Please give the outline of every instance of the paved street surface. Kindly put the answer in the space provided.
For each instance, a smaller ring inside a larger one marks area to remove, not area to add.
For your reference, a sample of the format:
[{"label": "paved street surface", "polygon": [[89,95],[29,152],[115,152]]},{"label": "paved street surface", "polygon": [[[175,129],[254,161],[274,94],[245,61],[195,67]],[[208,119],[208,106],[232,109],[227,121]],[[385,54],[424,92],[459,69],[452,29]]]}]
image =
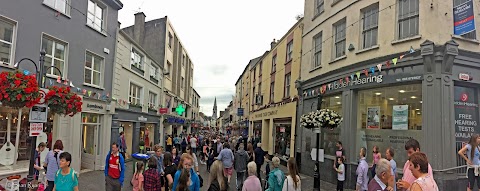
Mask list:
[{"label": "paved street surface", "polygon": [[[103,171],[91,171],[89,172],[84,172],[80,174],[79,179],[79,190],[84,191],[90,191],[105,190],[105,186],[104,175]],[[127,162],[126,165],[126,169],[125,180],[123,190],[128,191],[132,190],[130,183],[132,177],[133,171],[133,162]],[[301,174],[302,190],[313,190],[313,177],[308,176]],[[209,174],[206,170],[206,165],[200,165],[200,173],[204,180],[204,185],[201,189],[202,191],[206,191],[208,188],[209,176]],[[336,185],[327,182],[321,181],[321,190],[328,191],[335,191]],[[234,191],[236,186],[235,185],[235,171],[231,181],[230,187],[230,191]],[[289,171],[285,166],[281,166],[281,169],[285,172]],[[265,178],[264,174],[261,178]],[[264,167],[261,169],[264,170]]]}]

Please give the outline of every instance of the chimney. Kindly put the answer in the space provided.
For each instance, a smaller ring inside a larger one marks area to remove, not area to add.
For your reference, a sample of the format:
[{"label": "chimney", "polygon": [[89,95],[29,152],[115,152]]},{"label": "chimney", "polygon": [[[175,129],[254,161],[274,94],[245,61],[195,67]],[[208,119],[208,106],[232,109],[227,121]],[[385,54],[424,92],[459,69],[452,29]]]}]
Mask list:
[{"label": "chimney", "polygon": [[143,12],[139,12],[135,14],[134,33],[134,40],[138,43],[143,44],[144,34],[145,30],[144,25],[145,27],[145,17],[146,17],[144,13]]},{"label": "chimney", "polygon": [[274,38],[273,41],[271,43],[271,49],[272,49],[276,46],[277,42]]}]

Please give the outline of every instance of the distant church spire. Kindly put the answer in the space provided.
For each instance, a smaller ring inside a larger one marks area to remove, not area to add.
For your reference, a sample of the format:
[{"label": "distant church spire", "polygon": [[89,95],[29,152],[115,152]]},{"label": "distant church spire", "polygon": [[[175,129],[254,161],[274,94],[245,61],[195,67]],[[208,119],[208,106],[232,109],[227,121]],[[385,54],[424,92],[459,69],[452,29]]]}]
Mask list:
[{"label": "distant church spire", "polygon": [[214,100],[213,112],[212,117],[213,119],[217,119],[217,107],[216,96]]}]

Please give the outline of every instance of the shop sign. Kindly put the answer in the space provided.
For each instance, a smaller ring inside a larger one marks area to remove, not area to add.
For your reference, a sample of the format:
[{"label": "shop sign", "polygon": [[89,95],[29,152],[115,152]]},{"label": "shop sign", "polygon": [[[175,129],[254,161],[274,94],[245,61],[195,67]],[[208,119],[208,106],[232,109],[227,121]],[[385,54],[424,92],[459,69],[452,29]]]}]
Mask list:
[{"label": "shop sign", "polygon": [[84,101],[83,104],[82,108],[84,108],[84,112],[92,111],[103,112],[105,111],[105,108],[106,106],[102,104],[89,102]]},{"label": "shop sign", "polygon": [[278,111],[279,110],[273,110],[275,111],[271,111],[258,114],[255,114],[255,118],[268,117],[268,116],[277,115]]},{"label": "shop sign", "polygon": [[140,116],[139,118],[138,116],[138,121],[144,122],[148,121],[148,118],[144,117],[145,116]]},{"label": "shop sign", "polygon": [[468,142],[470,137],[474,134],[480,133],[480,128],[477,127],[479,121],[478,117],[479,113],[479,106],[477,100],[476,90],[473,88],[454,86],[454,100],[455,122],[455,133],[457,142]]},{"label": "shop sign", "polygon": [[407,77],[397,78],[396,81],[397,82],[414,81],[417,80],[421,80],[422,78],[422,76],[420,75],[418,76],[413,76]]},{"label": "shop sign", "polygon": [[392,123],[392,129],[395,130],[408,130],[408,105],[395,105],[393,106]]},{"label": "shop sign", "polygon": [[461,73],[459,73],[459,79],[465,81],[469,81],[470,79],[470,78],[469,74]]},{"label": "shop sign", "polygon": [[457,6],[453,9],[454,15],[453,13],[454,21],[454,34],[457,35],[462,35],[464,34],[475,30],[474,14],[473,7],[473,2],[474,1],[470,0],[466,2]]},{"label": "shop sign", "polygon": [[30,109],[29,122],[33,122],[46,123],[47,121],[47,106],[45,105],[37,105],[39,104],[35,105],[31,108]]},{"label": "shop sign", "polygon": [[382,74],[374,76],[375,75],[366,76],[368,77],[354,79],[347,82],[348,81],[343,81],[340,83],[339,81],[335,81],[332,83],[328,84],[327,88],[328,88],[329,92],[331,90],[335,90],[343,88],[350,86],[354,86],[359,85],[374,83],[382,83],[383,81],[383,76]]},{"label": "shop sign", "polygon": [[184,124],[185,122],[185,120],[180,118],[168,117],[167,119],[167,123],[173,123]]},{"label": "shop sign", "polygon": [[237,111],[237,116],[243,116],[244,114],[244,108],[238,108]]},{"label": "shop sign", "polygon": [[43,123],[30,123],[29,135],[31,136],[35,136],[35,137],[40,135],[43,131]]},{"label": "shop sign", "polygon": [[168,108],[159,108],[159,112],[160,114],[164,114],[168,113]]}]

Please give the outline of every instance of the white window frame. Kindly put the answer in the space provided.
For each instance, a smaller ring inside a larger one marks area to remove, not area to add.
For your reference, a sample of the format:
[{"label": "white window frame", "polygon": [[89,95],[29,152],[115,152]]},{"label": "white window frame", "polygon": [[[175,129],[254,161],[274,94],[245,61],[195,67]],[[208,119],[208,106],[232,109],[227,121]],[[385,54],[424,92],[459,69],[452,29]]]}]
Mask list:
[{"label": "white window frame", "polygon": [[[142,105],[143,101],[142,99],[143,87],[133,82],[130,82],[129,89],[129,103],[137,105]],[[137,96],[133,95],[133,92],[131,91],[137,91],[135,92]]]},{"label": "white window frame", "polygon": [[184,89],[185,83],[184,85],[185,81],[185,78],[183,77],[181,77],[181,89]]},{"label": "white window frame", "polygon": [[2,39],[0,39],[0,46],[3,46],[3,44],[11,45],[10,46],[9,61],[8,63],[0,60],[0,65],[3,66],[13,66],[14,64],[14,58],[16,44],[17,26],[18,23],[15,21],[8,18],[4,17],[0,15],[0,22],[3,22],[7,24],[11,24],[12,26],[12,37],[11,42],[8,42]]},{"label": "white window frame", "polygon": [[166,69],[167,73],[168,73],[170,74],[165,76],[165,77],[170,79],[170,77],[172,74],[171,67],[172,69],[172,65],[167,59],[167,68]]},{"label": "white window frame", "polygon": [[[333,55],[335,59],[346,55],[346,18],[344,18],[340,20],[333,25],[334,38]],[[341,50],[342,51],[341,53],[337,52],[337,50]],[[343,45],[343,49],[342,47]]]},{"label": "white window frame", "polygon": [[158,80],[159,67],[155,65],[154,64],[152,61],[150,68],[150,77],[154,77],[153,78]]},{"label": "white window frame", "polygon": [[149,92],[148,103],[148,107],[151,108],[156,108],[158,104],[158,94],[154,92],[150,91]]},{"label": "white window frame", "polygon": [[288,62],[292,60],[293,60],[293,40],[291,40],[291,41],[287,43],[286,50],[286,62]]},{"label": "white window frame", "polygon": [[274,85],[275,87],[275,82],[271,82],[270,85],[270,103],[274,103],[274,92],[275,88]]},{"label": "white window frame", "polygon": [[172,48],[173,42],[173,36],[171,32],[169,30],[168,35],[168,44],[169,48]]},{"label": "white window frame", "polygon": [[[87,21],[87,25],[92,28],[100,32],[104,32],[106,27],[106,18],[107,6],[94,0],[88,0],[87,9],[87,15],[86,17]],[[93,13],[88,10],[88,5],[89,7],[90,3],[93,3],[94,8]],[[98,10],[96,9],[101,9],[102,13],[102,15],[101,13],[102,18],[98,18],[96,13],[97,13]],[[98,26],[96,23],[97,19],[101,21],[101,26]],[[91,19],[89,19],[89,15],[93,15],[93,20]]]},{"label": "white window frame", "polygon": [[[144,70],[143,67],[144,58],[143,54],[142,54],[136,49],[132,47],[130,57],[130,67],[134,67],[134,66],[140,69]],[[137,60],[137,55],[139,59],[140,57],[140,61],[138,63]]]},{"label": "white window frame", "polygon": [[[61,13],[68,16],[70,15],[70,0],[43,0],[43,4],[55,10],[56,10]],[[58,7],[57,8],[57,3],[63,3],[64,5],[64,10],[63,10]]]},{"label": "white window frame", "polygon": [[366,49],[378,45],[378,32],[379,10],[379,4],[375,3],[361,10],[362,16],[362,32],[361,36],[362,40],[362,49]]},{"label": "white window frame", "polygon": [[324,0],[314,0],[314,9],[315,15],[319,15],[324,12]]},{"label": "white window frame", "polygon": [[286,98],[290,97],[290,91],[291,77],[291,73],[289,73],[285,75],[284,93],[284,98]]},{"label": "white window frame", "polygon": [[271,73],[272,73],[276,72],[277,58],[277,54],[275,54],[274,56],[273,54],[272,61],[272,66]]},{"label": "white window frame", "polygon": [[[62,77],[66,78],[67,77],[68,65],[68,61],[69,43],[65,41],[59,39],[47,34],[43,33],[42,35],[41,46],[41,50],[45,39],[52,41],[52,52],[46,52],[45,59],[45,60],[50,59],[52,60],[50,65],[44,65],[44,67],[55,66],[55,60],[63,61],[61,59],[55,58],[55,49],[57,44],[60,44],[64,46],[64,57],[63,64]],[[55,78],[59,76],[54,74],[54,73],[58,71],[52,67],[52,68],[48,69],[51,71],[44,71],[46,75],[46,76]]]},{"label": "white window frame", "polygon": [[323,34],[322,32],[318,32],[313,38],[313,48],[314,52],[312,65],[312,69],[318,68],[321,67],[322,59],[322,53],[323,41],[322,43]]},{"label": "white window frame", "polygon": [[[84,83],[89,85],[101,88],[103,85],[104,80],[103,74],[105,63],[105,58],[99,55],[87,50],[85,56],[85,61],[84,72],[87,72],[87,70],[90,70],[91,74],[91,78],[90,82],[87,82],[85,81],[86,79],[84,79]],[[99,84],[93,84],[93,76],[94,72],[96,72],[100,73],[99,82]],[[96,58],[99,59],[101,59],[101,62],[100,71],[98,71],[94,70],[95,66],[95,62],[94,62]],[[91,62],[92,68],[88,68],[86,65],[87,60],[87,54],[90,54],[92,58]],[[83,77],[85,78],[85,76]]]},{"label": "white window frame", "polygon": [[[397,39],[399,40],[413,37],[419,35],[419,5],[419,0],[397,0],[397,19],[396,23],[397,29]],[[416,13],[415,11],[413,14],[404,15],[403,11],[407,12],[412,13],[409,9],[415,1],[417,5]],[[416,27],[416,31],[412,33],[408,34],[404,34],[401,30],[406,27],[409,27],[409,32],[413,32],[411,30],[412,27]],[[407,25],[402,27],[402,22],[408,22]],[[407,8],[403,9],[402,5],[405,5],[408,4]]]}]

